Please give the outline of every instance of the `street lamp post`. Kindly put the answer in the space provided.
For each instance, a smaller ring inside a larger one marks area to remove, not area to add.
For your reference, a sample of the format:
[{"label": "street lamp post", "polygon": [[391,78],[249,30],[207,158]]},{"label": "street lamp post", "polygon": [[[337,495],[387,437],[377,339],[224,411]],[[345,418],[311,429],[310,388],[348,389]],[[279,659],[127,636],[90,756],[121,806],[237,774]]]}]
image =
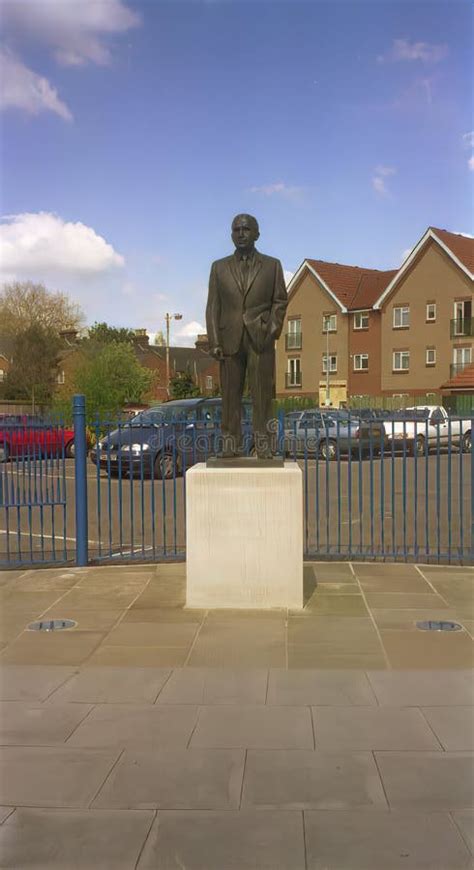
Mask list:
[{"label": "street lamp post", "polygon": [[169,399],[170,390],[169,388],[170,382],[170,355],[169,351],[170,347],[170,323],[172,319],[178,320],[182,320],[182,314],[173,314],[165,313],[166,329],[166,385],[167,395]]}]

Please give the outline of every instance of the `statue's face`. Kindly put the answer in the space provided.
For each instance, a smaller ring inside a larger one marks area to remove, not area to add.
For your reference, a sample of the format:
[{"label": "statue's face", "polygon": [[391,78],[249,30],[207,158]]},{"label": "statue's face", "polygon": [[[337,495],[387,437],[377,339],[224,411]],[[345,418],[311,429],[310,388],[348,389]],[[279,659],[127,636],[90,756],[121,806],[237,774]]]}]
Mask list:
[{"label": "statue's face", "polygon": [[255,241],[259,238],[259,233],[252,221],[250,221],[244,216],[239,216],[233,221],[231,234],[233,242],[237,250],[242,251],[250,250],[254,247]]}]

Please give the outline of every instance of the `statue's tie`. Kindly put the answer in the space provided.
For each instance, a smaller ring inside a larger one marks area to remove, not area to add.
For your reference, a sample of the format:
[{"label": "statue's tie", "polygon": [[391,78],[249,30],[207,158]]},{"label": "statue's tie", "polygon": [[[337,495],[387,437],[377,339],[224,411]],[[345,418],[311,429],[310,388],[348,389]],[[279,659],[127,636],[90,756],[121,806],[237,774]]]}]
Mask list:
[{"label": "statue's tie", "polygon": [[248,257],[242,257],[241,262],[241,266],[242,284],[244,292],[246,292],[248,284],[249,266],[249,262]]}]

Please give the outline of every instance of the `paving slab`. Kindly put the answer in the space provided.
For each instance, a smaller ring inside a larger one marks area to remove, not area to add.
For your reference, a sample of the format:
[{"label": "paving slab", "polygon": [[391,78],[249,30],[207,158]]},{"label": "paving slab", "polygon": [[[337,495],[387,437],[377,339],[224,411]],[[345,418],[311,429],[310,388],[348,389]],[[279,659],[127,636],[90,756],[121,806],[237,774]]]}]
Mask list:
[{"label": "paving slab", "polygon": [[464,810],[460,810],[452,812],[451,815],[467,846],[471,853],[474,853],[474,809],[468,809]]},{"label": "paving slab", "polygon": [[305,870],[305,856],[302,813],[278,811],[206,812],[201,811],[187,812],[160,811],[154,823],[138,866],[138,870],[168,870],[173,867],[189,870],[261,870]]},{"label": "paving slab", "polygon": [[448,814],[438,813],[431,814],[395,812],[376,815],[355,810],[334,813],[311,811],[305,812],[305,834],[308,870],[468,870],[471,866],[471,857],[462,839],[456,830]]},{"label": "paving slab", "polygon": [[417,573],[416,575],[407,576],[387,575],[389,576],[380,575],[369,577],[367,576],[359,578],[360,585],[367,596],[371,596],[375,593],[388,594],[392,593],[425,594],[433,595],[433,589],[426,580]]},{"label": "paving slab", "polygon": [[259,637],[257,628],[253,635],[241,636],[240,642],[217,642],[212,639],[202,639],[198,637],[191,652],[187,665],[194,668],[210,667],[241,668],[256,668],[285,667],[287,659],[286,641],[282,640],[269,640]]},{"label": "paving slab", "polygon": [[59,632],[49,632],[25,631],[0,654],[0,664],[71,665],[79,665],[87,659],[99,645],[106,634],[98,632],[63,631]]},{"label": "paving slab", "polygon": [[123,624],[141,622],[164,623],[179,623],[184,622],[197,623],[201,623],[206,615],[206,611],[194,609],[162,607],[150,608],[138,608],[132,607],[125,612],[123,619]]},{"label": "paving slab", "polygon": [[368,671],[367,675],[380,705],[399,706],[407,706],[474,705],[474,683],[472,671],[468,669],[450,670],[430,669],[432,670],[392,671]]},{"label": "paving slab", "polygon": [[437,706],[421,708],[423,714],[445,750],[449,751],[474,750],[474,708],[465,706]]},{"label": "paving slab", "polygon": [[431,591],[423,592],[378,592],[366,590],[365,596],[369,608],[386,609],[390,608],[397,609],[411,609],[430,608],[433,610],[442,610],[450,607],[445,600]]},{"label": "paving slab", "polygon": [[[139,592],[135,587],[127,589],[116,588],[108,590],[106,585],[102,584],[98,588],[83,586],[80,588],[77,586],[65,594],[61,600],[61,604],[65,609],[69,608],[72,610],[99,610],[124,609],[130,606],[135,600]],[[46,606],[52,606],[52,601]]]},{"label": "paving slab", "polygon": [[474,754],[462,752],[411,752],[407,753],[393,752],[376,752],[375,756],[389,804],[395,808],[417,809],[426,811],[463,809],[472,807],[474,798]]},{"label": "paving slab", "polygon": [[349,617],[359,617],[368,615],[367,608],[362,595],[344,594],[337,596],[328,594],[324,596],[320,594],[317,589],[306,604],[304,610],[308,612],[331,615],[337,615]]},{"label": "paving slab", "polygon": [[260,748],[305,749],[314,747],[313,733],[310,710],[306,707],[280,707],[248,706],[240,705],[237,716],[231,707],[217,706],[204,706],[200,708],[198,721],[190,743],[191,747],[212,748]]},{"label": "paving slab", "polygon": [[188,669],[175,669],[157,699],[157,704],[237,705],[246,704],[265,704],[268,676],[267,669],[234,670],[230,669],[209,669],[190,668]]},{"label": "paving slab", "polygon": [[178,809],[238,809],[240,800],[245,756],[244,750],[213,750],[168,748],[163,750],[148,752],[137,752],[126,750],[93,803],[93,808]]},{"label": "paving slab", "polygon": [[118,704],[137,704],[154,703],[160,691],[171,674],[170,669],[161,668],[113,667],[86,666],[50,696],[48,703],[52,704],[70,702],[78,702],[94,704],[105,703]]},{"label": "paving slab", "polygon": [[442,751],[442,747],[420,711],[416,708],[372,707],[312,707],[316,749],[328,751],[387,750],[435,750]]},{"label": "paving slab", "polygon": [[52,570],[45,569],[41,571],[33,569],[25,572],[15,581],[14,586],[15,591],[27,591],[32,592],[49,591],[67,591],[80,581],[81,575],[69,571],[65,571],[56,569]]},{"label": "paving slab", "polygon": [[63,666],[11,665],[0,665],[0,701],[43,701],[54,691],[63,684],[76,672],[75,668]]},{"label": "paving slab", "polygon": [[381,782],[373,756],[370,752],[347,753],[324,753],[316,751],[288,750],[249,750],[247,754],[242,802],[242,806],[263,809],[267,808],[340,810],[355,807],[386,811],[387,806]]},{"label": "paving slab", "polygon": [[7,807],[3,806],[1,807],[0,808],[0,825],[4,823],[4,822],[10,815],[16,811],[14,807]]},{"label": "paving slab", "polygon": [[375,695],[364,671],[348,670],[337,671],[315,670],[296,670],[272,669],[269,673],[267,704],[272,705],[320,705],[339,706],[354,705],[373,706],[377,704]]},{"label": "paving slab", "polygon": [[3,701],[0,704],[0,745],[43,745],[64,743],[73,731],[92,709],[91,705],[83,704],[65,704],[56,706],[40,705],[32,706],[31,702]]},{"label": "paving slab", "polygon": [[38,807],[79,808],[87,808],[120,755],[120,751],[101,749],[86,749],[59,746],[49,747],[42,747],[9,746],[0,748],[0,803],[5,805]]},{"label": "paving slab", "polygon": [[63,595],[68,594],[63,591],[17,591],[13,586],[11,589],[3,590],[0,599],[0,605],[2,609],[4,618],[8,615],[24,611],[33,612],[39,616],[48,608],[52,606],[55,602],[61,599]]},{"label": "paving slab", "polygon": [[106,747],[155,749],[169,747],[186,747],[197,720],[197,707],[190,705],[148,705],[144,706],[132,705],[105,704],[95,706],[90,714],[74,732],[68,741],[68,745],[75,746]]},{"label": "paving slab", "polygon": [[104,641],[104,645],[129,646],[151,646],[155,647],[162,646],[189,646],[193,641],[200,623],[184,622],[161,623],[157,624],[146,622],[142,623],[122,623],[112,630]]},{"label": "paving slab", "polygon": [[104,870],[131,870],[135,867],[142,847],[154,818],[154,813],[150,811],[103,811],[27,809],[19,808],[0,829],[0,848],[2,866],[6,868],[33,868],[41,870],[90,870],[94,867]]},{"label": "paving slab", "polygon": [[358,670],[375,669],[382,669],[388,666],[381,645],[380,652],[364,652],[360,653],[355,649],[348,649],[344,651],[335,652],[316,644],[288,644],[288,668],[300,669],[304,668],[317,669],[333,669],[340,670],[353,668]]},{"label": "paving slab", "polygon": [[432,632],[428,631],[410,632],[393,630],[389,631],[381,630],[381,636],[382,642],[392,668],[397,669],[411,669],[418,667],[430,669],[437,668],[472,668],[474,661],[474,648],[471,637],[465,632]]},{"label": "paving slab", "polygon": [[88,661],[91,666],[135,667],[165,668],[179,667],[184,665],[189,653],[189,647],[163,647],[120,645],[101,645]]}]

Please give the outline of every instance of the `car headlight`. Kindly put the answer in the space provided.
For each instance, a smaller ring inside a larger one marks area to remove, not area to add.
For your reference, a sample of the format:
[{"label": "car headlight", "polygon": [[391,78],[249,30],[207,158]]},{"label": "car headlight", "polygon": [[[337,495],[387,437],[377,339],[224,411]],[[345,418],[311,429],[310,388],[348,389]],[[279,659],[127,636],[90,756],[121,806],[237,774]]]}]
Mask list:
[{"label": "car headlight", "polygon": [[102,441],[99,440],[96,445],[96,449],[99,450],[103,450],[105,443],[106,442]]},{"label": "car headlight", "polygon": [[149,444],[144,444],[135,443],[131,444],[125,444],[121,445],[121,451],[130,451],[136,453],[141,453],[141,451],[145,451],[149,450]]}]

